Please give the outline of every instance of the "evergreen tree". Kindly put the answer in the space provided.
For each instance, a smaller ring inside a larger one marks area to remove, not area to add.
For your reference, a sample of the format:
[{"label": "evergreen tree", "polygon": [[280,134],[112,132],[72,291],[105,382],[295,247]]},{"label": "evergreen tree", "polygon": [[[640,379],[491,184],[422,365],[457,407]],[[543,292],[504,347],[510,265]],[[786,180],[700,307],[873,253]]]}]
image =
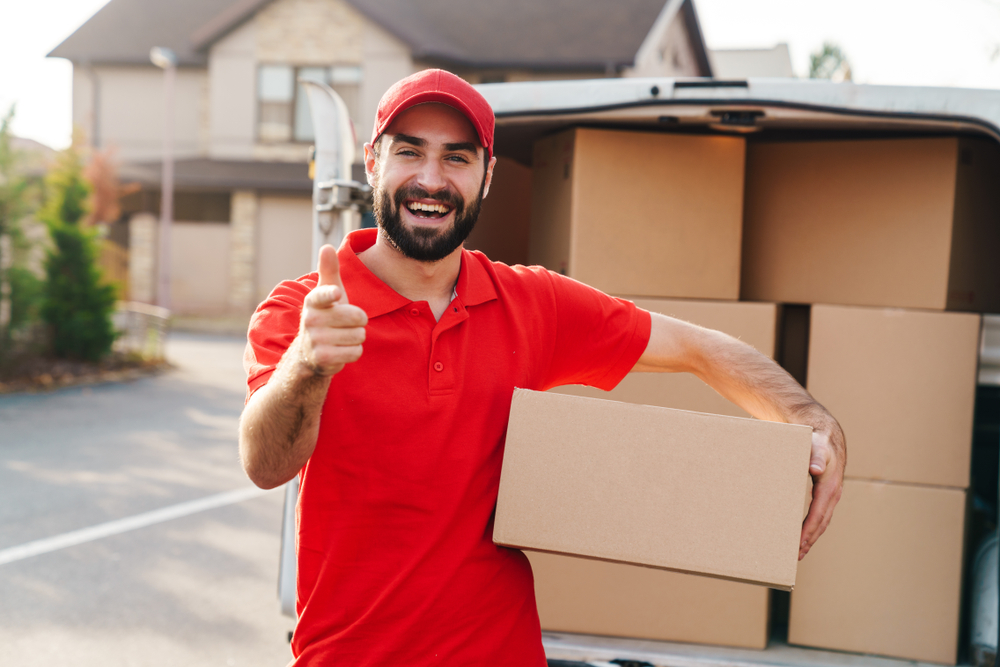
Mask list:
[{"label": "evergreen tree", "polygon": [[31,183],[23,174],[22,157],[12,144],[11,125],[15,111],[12,105],[0,121],[0,364],[4,363],[11,350],[11,332],[32,319],[40,282],[31,272],[15,264],[14,251],[24,243],[19,225],[35,206],[35,193]]},{"label": "evergreen tree", "polygon": [[97,251],[95,231],[84,225],[90,188],[83,176],[82,163],[77,149],[74,145],[59,154],[57,162],[46,178],[47,198],[38,216],[48,227],[53,245],[46,258],[46,281],[42,315],[52,334],[52,350],[57,357],[95,361],[109,353],[115,336],[111,319],[116,299],[114,286],[101,283],[101,275],[96,263]]}]

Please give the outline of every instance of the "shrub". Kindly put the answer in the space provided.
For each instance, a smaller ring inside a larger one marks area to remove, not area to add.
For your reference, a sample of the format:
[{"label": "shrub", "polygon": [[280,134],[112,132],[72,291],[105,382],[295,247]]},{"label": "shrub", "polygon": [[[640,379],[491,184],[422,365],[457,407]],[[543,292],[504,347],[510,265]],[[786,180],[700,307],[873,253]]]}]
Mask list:
[{"label": "shrub", "polygon": [[110,352],[115,336],[111,317],[115,306],[116,296],[114,287],[101,282],[100,272],[97,267],[96,232],[84,225],[90,188],[84,178],[79,152],[74,145],[59,154],[56,164],[46,178],[46,202],[38,216],[47,225],[53,244],[47,255],[45,266],[46,272],[42,317],[50,328],[52,349],[57,357],[96,361]]}]

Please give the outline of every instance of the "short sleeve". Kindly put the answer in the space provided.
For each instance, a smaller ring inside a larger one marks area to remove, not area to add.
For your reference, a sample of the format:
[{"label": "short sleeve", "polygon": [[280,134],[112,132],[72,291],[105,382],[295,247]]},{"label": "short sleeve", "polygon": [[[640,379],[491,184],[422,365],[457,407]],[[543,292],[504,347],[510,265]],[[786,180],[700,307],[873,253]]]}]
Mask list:
[{"label": "short sleeve", "polygon": [[611,297],[600,291],[559,274],[549,273],[555,298],[556,322],[556,340],[548,373],[545,379],[545,388],[568,384],[583,384],[606,390],[612,390],[634,366],[647,347],[651,329],[651,315],[627,300]]},{"label": "short sleeve", "polygon": [[316,274],[310,274],[295,281],[285,281],[279,284],[256,310],[251,319],[248,331],[248,341],[244,355],[244,368],[247,374],[247,399],[268,381],[276,366],[297,335],[305,296],[316,286]]}]

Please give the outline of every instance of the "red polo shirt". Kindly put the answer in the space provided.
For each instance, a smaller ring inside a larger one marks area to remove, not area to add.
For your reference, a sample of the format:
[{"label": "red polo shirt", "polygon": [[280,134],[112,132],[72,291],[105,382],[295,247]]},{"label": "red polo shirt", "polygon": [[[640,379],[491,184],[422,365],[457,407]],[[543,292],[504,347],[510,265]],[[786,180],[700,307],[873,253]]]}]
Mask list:
[{"label": "red polo shirt", "polygon": [[[530,567],[523,553],[492,544],[493,519],[512,392],[515,387],[543,390],[563,384],[588,384],[610,390],[633,366],[649,342],[650,316],[632,305],[545,270],[492,263],[482,253],[463,251],[456,297],[438,322],[425,302],[411,302],[380,281],[355,255],[375,243],[375,229],[351,233],[339,250],[341,276],[350,301],[365,310],[369,318],[363,356],[333,377],[323,410],[316,450],[302,471],[298,513],[298,623],[292,644],[295,665],[476,665],[545,666]],[[316,273],[279,285],[257,311],[251,323],[246,360],[250,393],[265,384],[298,329],[303,298],[316,284]]]}]

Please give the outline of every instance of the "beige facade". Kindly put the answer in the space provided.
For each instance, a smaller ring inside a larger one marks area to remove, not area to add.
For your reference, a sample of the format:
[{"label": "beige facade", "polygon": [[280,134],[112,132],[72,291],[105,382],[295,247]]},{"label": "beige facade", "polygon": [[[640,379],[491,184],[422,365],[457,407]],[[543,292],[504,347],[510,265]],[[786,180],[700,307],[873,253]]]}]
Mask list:
[{"label": "beige facade", "polygon": [[[230,306],[231,291],[232,235],[230,225],[225,222],[197,222],[175,221],[171,223],[170,268],[170,309],[177,314],[218,316],[234,312],[242,314],[244,310],[233,310]],[[157,303],[157,296],[160,221],[150,213],[138,213],[130,218],[129,279],[128,291],[130,300],[146,303]]]},{"label": "beige facade", "polygon": [[218,159],[252,159],[255,136],[256,108],[255,104],[257,68],[255,22],[248,21],[215,44],[209,52],[208,71],[209,126],[210,130],[209,156]]},{"label": "beige facade", "polygon": [[171,227],[171,309],[178,313],[214,316],[227,314],[230,294],[230,258],[231,228],[227,223],[197,222],[174,222]]},{"label": "beige facade", "polygon": [[304,197],[265,195],[260,198],[258,207],[257,234],[256,290],[254,304],[261,302],[280,281],[298,278],[312,270],[312,200]]},{"label": "beige facade", "polygon": [[[151,64],[147,66],[107,66],[75,67],[73,78],[73,122],[83,133],[87,143],[103,148],[114,147],[120,159],[128,161],[146,161],[159,159],[163,154],[164,109],[164,72]],[[179,68],[175,83],[174,128],[174,155],[179,158],[200,156],[207,152],[206,120],[208,116],[207,71],[199,68]]]}]

